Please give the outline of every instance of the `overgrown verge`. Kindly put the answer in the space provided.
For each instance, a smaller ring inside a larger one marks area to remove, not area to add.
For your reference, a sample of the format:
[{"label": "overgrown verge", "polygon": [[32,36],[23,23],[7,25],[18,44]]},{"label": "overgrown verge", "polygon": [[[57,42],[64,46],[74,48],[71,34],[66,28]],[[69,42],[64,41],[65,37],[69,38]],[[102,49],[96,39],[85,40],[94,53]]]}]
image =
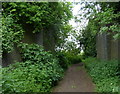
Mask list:
[{"label": "overgrown verge", "polygon": [[49,52],[44,51],[42,47],[36,44],[27,44],[23,43],[18,46],[21,48],[21,53],[23,61],[24,62],[18,62],[9,66],[10,67],[2,68],[3,75],[3,79],[4,80],[0,81],[2,84],[2,92],[6,94],[7,93],[25,92],[30,92],[28,93],[37,92],[50,92],[51,88],[55,85],[57,81],[61,79],[63,75],[63,70],[60,66],[58,62],[57,58],[56,58]]},{"label": "overgrown verge", "polygon": [[81,55],[72,53],[73,52],[66,52],[64,53],[69,62],[70,66],[72,64],[76,64],[81,62]]},{"label": "overgrown verge", "polygon": [[[2,33],[2,45],[1,43],[2,49],[0,49],[0,57],[2,57],[3,52],[8,53],[9,53],[14,50],[14,45],[17,46],[19,45],[21,52],[22,62],[18,62],[9,66],[5,68],[2,68],[3,74],[3,80],[0,80],[0,82],[2,85],[2,92],[6,94],[6,93],[11,94],[9,93],[24,92],[50,92],[51,88],[55,85],[58,80],[60,80],[63,75],[64,70],[60,67],[63,67],[61,63],[59,63],[60,59],[59,60],[49,52],[44,51],[43,48],[36,44],[30,44],[20,43],[22,41],[26,40],[26,35],[23,33],[28,31],[39,35],[38,31],[39,32],[43,32],[47,38],[44,38],[43,44],[44,48],[49,48],[45,50],[51,50],[49,47],[52,42],[54,42],[50,40],[54,40],[56,46],[57,45],[61,44],[64,40],[63,36],[61,39],[61,35],[66,37],[68,32],[71,30],[71,26],[68,23],[69,21],[72,17],[72,13],[71,8],[72,10],[72,4],[68,2],[69,3],[64,3],[60,2],[52,3],[47,2],[43,3],[35,3],[37,2],[30,3],[26,3],[22,2],[14,3],[8,2],[6,3],[2,3],[3,8],[2,15],[2,26],[0,30],[0,33]],[[31,40],[36,40],[36,38],[32,39],[28,41],[31,43]],[[50,37],[48,36],[52,36],[52,38]],[[27,34],[30,36],[32,35]],[[5,58],[6,59],[7,55]]]},{"label": "overgrown verge", "polygon": [[118,92],[118,86],[120,71],[118,69],[118,62],[117,60],[107,61],[102,61],[98,60],[95,58],[88,58],[84,60],[86,67],[93,80],[93,81],[96,85],[96,91],[99,92],[103,93],[108,92]]},{"label": "overgrown verge", "polygon": [[67,52],[61,51],[63,52],[57,52],[56,55],[57,59],[58,57],[59,63],[60,64],[62,68],[66,70],[70,65],[74,64],[81,63],[82,59],[82,56],[78,54],[75,54],[69,51]]}]

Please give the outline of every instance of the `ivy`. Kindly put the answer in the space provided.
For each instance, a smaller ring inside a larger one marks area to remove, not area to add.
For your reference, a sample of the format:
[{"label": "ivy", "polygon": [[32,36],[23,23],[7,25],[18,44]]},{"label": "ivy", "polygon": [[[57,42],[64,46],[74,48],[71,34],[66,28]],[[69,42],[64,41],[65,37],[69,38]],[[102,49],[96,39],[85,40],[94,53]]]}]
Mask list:
[{"label": "ivy", "polygon": [[18,43],[23,37],[23,31],[19,25],[17,23],[16,25],[11,16],[12,15],[7,15],[9,16],[3,16],[2,19],[2,27],[0,31],[2,35],[2,51],[11,52],[13,50],[14,44],[14,43]]},{"label": "ivy", "polygon": [[26,2],[4,2],[3,4],[2,2],[3,10],[3,15],[7,15],[11,14],[13,19],[16,23],[17,24],[21,25],[21,30],[22,28],[25,32],[26,30],[26,28],[31,27],[31,31],[34,33],[41,32],[41,31],[45,33],[47,32],[49,34],[51,30],[55,33],[52,33],[53,37],[55,41],[55,44],[58,45],[62,42],[63,42],[64,38],[66,37],[68,32],[71,31],[71,27],[68,22],[73,17],[72,14],[72,6],[70,2]]}]

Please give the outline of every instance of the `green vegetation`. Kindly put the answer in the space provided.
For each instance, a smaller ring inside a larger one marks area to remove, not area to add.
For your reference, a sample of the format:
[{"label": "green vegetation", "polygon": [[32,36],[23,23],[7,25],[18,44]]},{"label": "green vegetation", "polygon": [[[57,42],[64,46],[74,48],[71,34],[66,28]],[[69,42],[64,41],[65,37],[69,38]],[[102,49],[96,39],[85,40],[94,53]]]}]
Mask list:
[{"label": "green vegetation", "polygon": [[63,52],[59,52],[55,53],[57,58],[58,58],[59,63],[61,67],[65,70],[68,68],[69,64],[69,62],[67,58]]},{"label": "green vegetation", "polygon": [[58,60],[59,58],[60,65],[61,65],[63,69],[67,69],[68,67],[69,66],[73,64],[81,63],[82,59],[82,56],[78,54],[73,53],[72,51],[66,51],[68,52],[61,51],[63,52],[58,52],[56,53],[57,55]]},{"label": "green vegetation", "polygon": [[[71,3],[67,2],[27,2],[29,3],[23,2],[5,2],[1,4],[3,9],[2,16],[2,29],[1,27],[0,32],[2,35],[1,40],[2,38],[2,49],[0,49],[0,56],[4,53],[10,53],[14,50],[14,46],[16,46],[19,50],[22,61],[23,62],[15,62],[15,64],[12,64],[7,67],[3,68],[2,69],[3,78],[0,82],[2,85],[2,92],[5,93],[27,92],[50,92],[52,87],[56,85],[58,81],[62,78],[64,71],[65,67],[67,68],[67,66],[63,67],[60,59],[64,59],[62,61],[66,62],[64,57],[62,57],[58,58],[57,56],[53,56],[52,53],[54,52],[44,51],[45,46],[43,44],[44,48],[39,45],[35,44],[31,44],[23,43],[22,41],[25,36],[24,37],[24,33],[28,30],[29,27],[29,32],[30,32],[38,34],[38,32],[43,32],[48,35],[52,35],[56,45],[58,45],[63,42],[65,41],[63,40],[67,37],[67,33],[72,29],[68,22],[72,17],[72,13],[71,8],[72,8]],[[45,38],[46,44],[50,47],[49,38]],[[51,30],[55,32],[51,33]],[[60,37],[63,36],[63,38]]]},{"label": "green vegetation", "polygon": [[2,51],[8,52],[8,53],[12,51],[15,43],[19,43],[23,37],[23,32],[24,32],[20,25],[15,23],[15,22],[12,17],[12,15],[9,15],[4,17],[3,15],[2,20],[2,27],[0,31],[2,34]]},{"label": "green vegetation", "polygon": [[[15,47],[19,49],[18,51],[22,61],[11,64],[7,67],[1,69],[3,75],[2,76],[3,79],[0,82],[2,85],[2,92],[6,94],[6,93],[27,92],[27,93],[32,92],[51,92],[51,90],[57,83],[62,78],[65,71],[70,65],[74,64],[79,63],[83,60],[85,63],[86,68],[93,79],[93,81],[96,85],[96,92],[118,92],[118,81],[120,74],[118,68],[118,61],[112,60],[114,61],[101,61],[94,58],[87,58],[91,56],[95,58],[97,54],[96,49],[96,36],[101,33],[105,33],[113,35],[114,39],[120,38],[120,20],[119,3],[92,2],[88,2],[84,3],[84,5],[81,10],[88,10],[85,14],[79,16],[76,20],[79,22],[85,19],[89,21],[86,27],[81,28],[77,36],[75,29],[74,31],[73,28],[69,23],[69,19],[73,18],[72,11],[72,3],[68,2],[5,2],[1,4],[3,9],[2,16],[2,25],[0,29],[0,35],[2,43],[0,46],[2,46],[2,49],[0,49],[0,59],[4,53],[11,53]],[[26,32],[31,34],[31,36],[43,33],[43,39],[40,41],[43,41],[43,47],[39,45],[38,40],[39,41],[40,36],[36,38],[34,42],[38,43],[38,44],[33,43],[29,44],[23,42],[25,37]],[[68,41],[66,40],[70,34],[74,36],[76,40]],[[58,52],[56,48],[61,48]],[[51,46],[54,50],[49,49]],[[83,52],[81,55],[81,50]],[[75,88],[74,86],[71,88]]]},{"label": "green vegetation", "polygon": [[[26,2],[4,2],[3,4],[2,2],[3,13],[2,11],[3,18],[5,16],[11,15],[15,23],[14,26],[18,25],[17,24],[21,25],[21,28],[25,31],[27,31],[28,28],[30,28],[29,31],[35,33],[42,32],[50,34],[50,30],[53,30],[54,34],[53,32],[52,35],[55,41],[56,45],[59,45],[65,39],[63,39],[64,37],[61,38],[60,36],[65,36],[65,38],[67,37],[67,33],[71,30],[71,27],[68,22],[72,17],[72,13],[71,9],[72,7],[70,2]],[[47,44],[49,43],[49,39],[46,38],[46,42],[48,42]]]},{"label": "green vegetation", "polygon": [[81,61],[80,56],[78,55],[74,55],[71,53],[60,53],[60,52],[55,56],[52,55],[51,52],[47,52],[40,46],[36,44],[32,44],[20,43],[19,46],[20,49],[21,47],[21,54],[23,62],[18,62],[14,64],[12,64],[8,67],[4,68],[2,68],[3,74],[3,79],[1,82],[3,86],[2,91],[4,93],[22,92],[50,92],[52,87],[56,85],[59,80],[63,77],[63,73],[64,73],[63,69],[65,70],[67,69],[69,65],[76,63],[80,63]]},{"label": "green vegetation", "polygon": [[86,67],[93,80],[96,85],[96,90],[99,92],[103,92],[101,93],[106,92],[118,92],[119,76],[120,74],[118,68],[118,62],[117,60],[107,61],[102,61],[98,60],[95,58],[88,58],[84,60]]},{"label": "green vegetation", "polygon": [[89,22],[85,29],[83,31],[82,29],[81,35],[77,37],[79,39],[80,43],[80,48],[81,46],[84,52],[84,56],[85,58],[90,56],[95,57],[96,57],[97,54],[96,49],[96,34],[93,29],[94,28],[90,28],[94,25],[96,25],[92,23],[94,22],[90,21]]},{"label": "green vegetation", "polygon": [[24,45],[20,45],[22,49],[23,62],[18,62],[14,64],[13,64],[8,67],[2,69],[3,73],[3,81],[1,82],[3,87],[2,86],[3,93],[7,93],[24,92],[50,92],[50,90],[57,82],[58,81],[62,78],[63,74],[63,70],[58,63],[58,61],[53,55],[48,52],[44,51],[43,48],[38,45],[34,44],[29,45],[27,44],[22,44]]},{"label": "green vegetation", "polygon": [[120,25],[119,21],[120,23],[120,19],[119,4],[120,2],[94,2],[96,3],[92,2],[87,2],[83,8],[81,9],[86,10],[88,10],[87,13],[83,14],[83,18],[84,17],[89,20],[90,23],[92,23],[89,27],[92,31],[94,33],[104,33],[104,32],[109,34],[113,34],[112,35],[115,39],[120,38],[120,30],[119,25]]},{"label": "green vegetation", "polygon": [[81,61],[81,55],[72,53],[73,52],[66,52],[64,53],[69,62],[70,66],[72,64],[80,63]]},{"label": "green vegetation", "polygon": [[[86,2],[80,10],[80,11],[84,11],[87,13],[79,14],[77,18],[76,16],[76,21],[79,22],[81,22],[83,20],[88,20],[88,22],[87,26],[83,27],[82,30],[80,30],[81,33],[75,37],[79,41],[80,45],[82,48],[84,52],[84,56],[86,57],[93,56],[91,57],[96,57],[97,54],[96,49],[96,38],[97,34],[100,34],[105,33],[112,36],[115,40],[116,39],[120,38],[120,19],[119,4],[120,2]],[[82,3],[77,3],[80,4],[84,4]]]}]

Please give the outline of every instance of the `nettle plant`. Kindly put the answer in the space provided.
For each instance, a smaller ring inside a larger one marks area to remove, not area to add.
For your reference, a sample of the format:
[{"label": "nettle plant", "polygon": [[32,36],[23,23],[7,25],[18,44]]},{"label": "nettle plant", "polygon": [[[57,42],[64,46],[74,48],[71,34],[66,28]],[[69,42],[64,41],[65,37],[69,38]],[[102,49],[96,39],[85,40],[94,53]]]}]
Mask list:
[{"label": "nettle plant", "polygon": [[2,83],[3,85],[3,92],[5,93],[22,92],[50,92],[51,88],[55,85],[58,80],[60,80],[63,75],[63,70],[58,63],[58,60],[49,52],[44,51],[42,47],[36,44],[28,44],[22,43],[18,46],[21,48],[21,52],[23,60],[23,62],[18,62],[6,68],[3,68],[3,79]]}]

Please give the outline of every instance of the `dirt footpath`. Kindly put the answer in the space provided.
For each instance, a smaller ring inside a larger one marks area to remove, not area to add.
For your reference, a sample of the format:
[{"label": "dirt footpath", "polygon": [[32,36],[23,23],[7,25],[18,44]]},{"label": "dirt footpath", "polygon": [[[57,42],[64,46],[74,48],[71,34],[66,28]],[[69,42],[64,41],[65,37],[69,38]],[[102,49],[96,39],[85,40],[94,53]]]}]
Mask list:
[{"label": "dirt footpath", "polygon": [[66,72],[64,77],[63,80],[62,80],[58,83],[58,87],[57,85],[53,90],[53,92],[94,92],[95,85],[93,83],[90,77],[86,71],[83,65],[82,67],[81,64],[75,64],[71,66],[71,68],[70,66]]}]

